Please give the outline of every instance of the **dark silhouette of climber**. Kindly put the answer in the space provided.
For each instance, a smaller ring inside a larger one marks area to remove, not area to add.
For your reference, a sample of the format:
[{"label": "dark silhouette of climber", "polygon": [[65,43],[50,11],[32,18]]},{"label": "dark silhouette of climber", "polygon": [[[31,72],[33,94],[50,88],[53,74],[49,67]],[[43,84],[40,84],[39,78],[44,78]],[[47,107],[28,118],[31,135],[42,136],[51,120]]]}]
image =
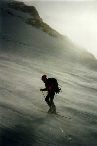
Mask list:
[{"label": "dark silhouette of climber", "polygon": [[45,100],[48,105],[50,108],[48,112],[51,113],[49,112],[53,113],[56,113],[56,107],[53,100],[54,100],[54,98],[55,94],[59,93],[61,89],[58,87],[58,84],[56,79],[54,78],[47,78],[46,74],[45,76],[44,74],[41,78],[41,79],[45,84],[45,88],[44,89],[40,89],[40,91],[47,91],[48,92],[46,97]]}]

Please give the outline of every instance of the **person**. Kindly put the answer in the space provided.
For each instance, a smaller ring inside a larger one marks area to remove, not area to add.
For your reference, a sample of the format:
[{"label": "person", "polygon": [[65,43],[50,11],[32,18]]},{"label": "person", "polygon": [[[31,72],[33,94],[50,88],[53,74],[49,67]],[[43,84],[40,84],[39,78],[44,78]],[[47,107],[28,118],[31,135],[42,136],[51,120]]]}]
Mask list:
[{"label": "person", "polygon": [[58,86],[57,80],[54,78],[47,78],[46,74],[45,76],[44,74],[41,78],[41,79],[45,84],[45,88],[44,89],[40,89],[40,91],[47,91],[48,92],[46,97],[45,100],[48,105],[50,108],[48,112],[51,113],[56,113],[56,107],[53,100],[54,100],[54,98],[55,94],[60,92],[60,90],[61,90]]}]

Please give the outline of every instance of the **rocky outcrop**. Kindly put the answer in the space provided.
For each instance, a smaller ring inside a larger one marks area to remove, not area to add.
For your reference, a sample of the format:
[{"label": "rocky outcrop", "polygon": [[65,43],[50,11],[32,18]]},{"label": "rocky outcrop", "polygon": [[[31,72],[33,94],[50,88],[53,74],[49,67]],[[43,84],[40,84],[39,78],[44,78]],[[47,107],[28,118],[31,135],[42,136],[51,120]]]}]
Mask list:
[{"label": "rocky outcrop", "polygon": [[[43,21],[41,17],[40,17],[38,12],[34,6],[27,6],[25,3],[16,1],[9,1],[8,3],[8,7],[15,10],[25,12],[23,13],[27,13],[30,14],[29,18],[25,19],[25,23],[26,23],[40,29],[45,32],[54,37],[57,37],[62,35],[60,34],[56,31],[57,30],[52,29],[49,25],[44,22]],[[9,14],[11,13],[12,14],[10,11]]]}]

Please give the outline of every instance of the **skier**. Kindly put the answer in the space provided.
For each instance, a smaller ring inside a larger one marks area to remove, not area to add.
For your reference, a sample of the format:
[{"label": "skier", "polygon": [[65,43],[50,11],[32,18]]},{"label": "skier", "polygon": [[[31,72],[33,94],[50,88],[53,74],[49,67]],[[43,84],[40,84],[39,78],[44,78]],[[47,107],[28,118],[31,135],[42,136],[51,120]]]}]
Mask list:
[{"label": "skier", "polygon": [[45,88],[44,89],[40,89],[40,91],[48,91],[48,93],[45,99],[46,102],[50,108],[48,112],[49,113],[56,113],[56,107],[53,100],[54,100],[54,98],[55,94],[59,93],[61,89],[61,88],[58,87],[58,84],[56,79],[54,78],[47,78],[46,74],[45,76],[44,74],[41,78],[41,79],[45,84]]}]

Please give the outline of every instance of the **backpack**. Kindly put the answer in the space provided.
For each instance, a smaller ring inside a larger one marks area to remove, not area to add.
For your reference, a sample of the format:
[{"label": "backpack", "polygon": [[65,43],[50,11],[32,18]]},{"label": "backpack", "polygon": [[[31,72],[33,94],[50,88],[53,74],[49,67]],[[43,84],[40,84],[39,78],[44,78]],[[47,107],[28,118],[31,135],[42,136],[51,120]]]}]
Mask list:
[{"label": "backpack", "polygon": [[51,85],[52,83],[52,87],[55,93],[58,94],[59,94],[59,93],[61,89],[62,88],[59,88],[57,80],[54,78],[49,78],[49,81]]}]

